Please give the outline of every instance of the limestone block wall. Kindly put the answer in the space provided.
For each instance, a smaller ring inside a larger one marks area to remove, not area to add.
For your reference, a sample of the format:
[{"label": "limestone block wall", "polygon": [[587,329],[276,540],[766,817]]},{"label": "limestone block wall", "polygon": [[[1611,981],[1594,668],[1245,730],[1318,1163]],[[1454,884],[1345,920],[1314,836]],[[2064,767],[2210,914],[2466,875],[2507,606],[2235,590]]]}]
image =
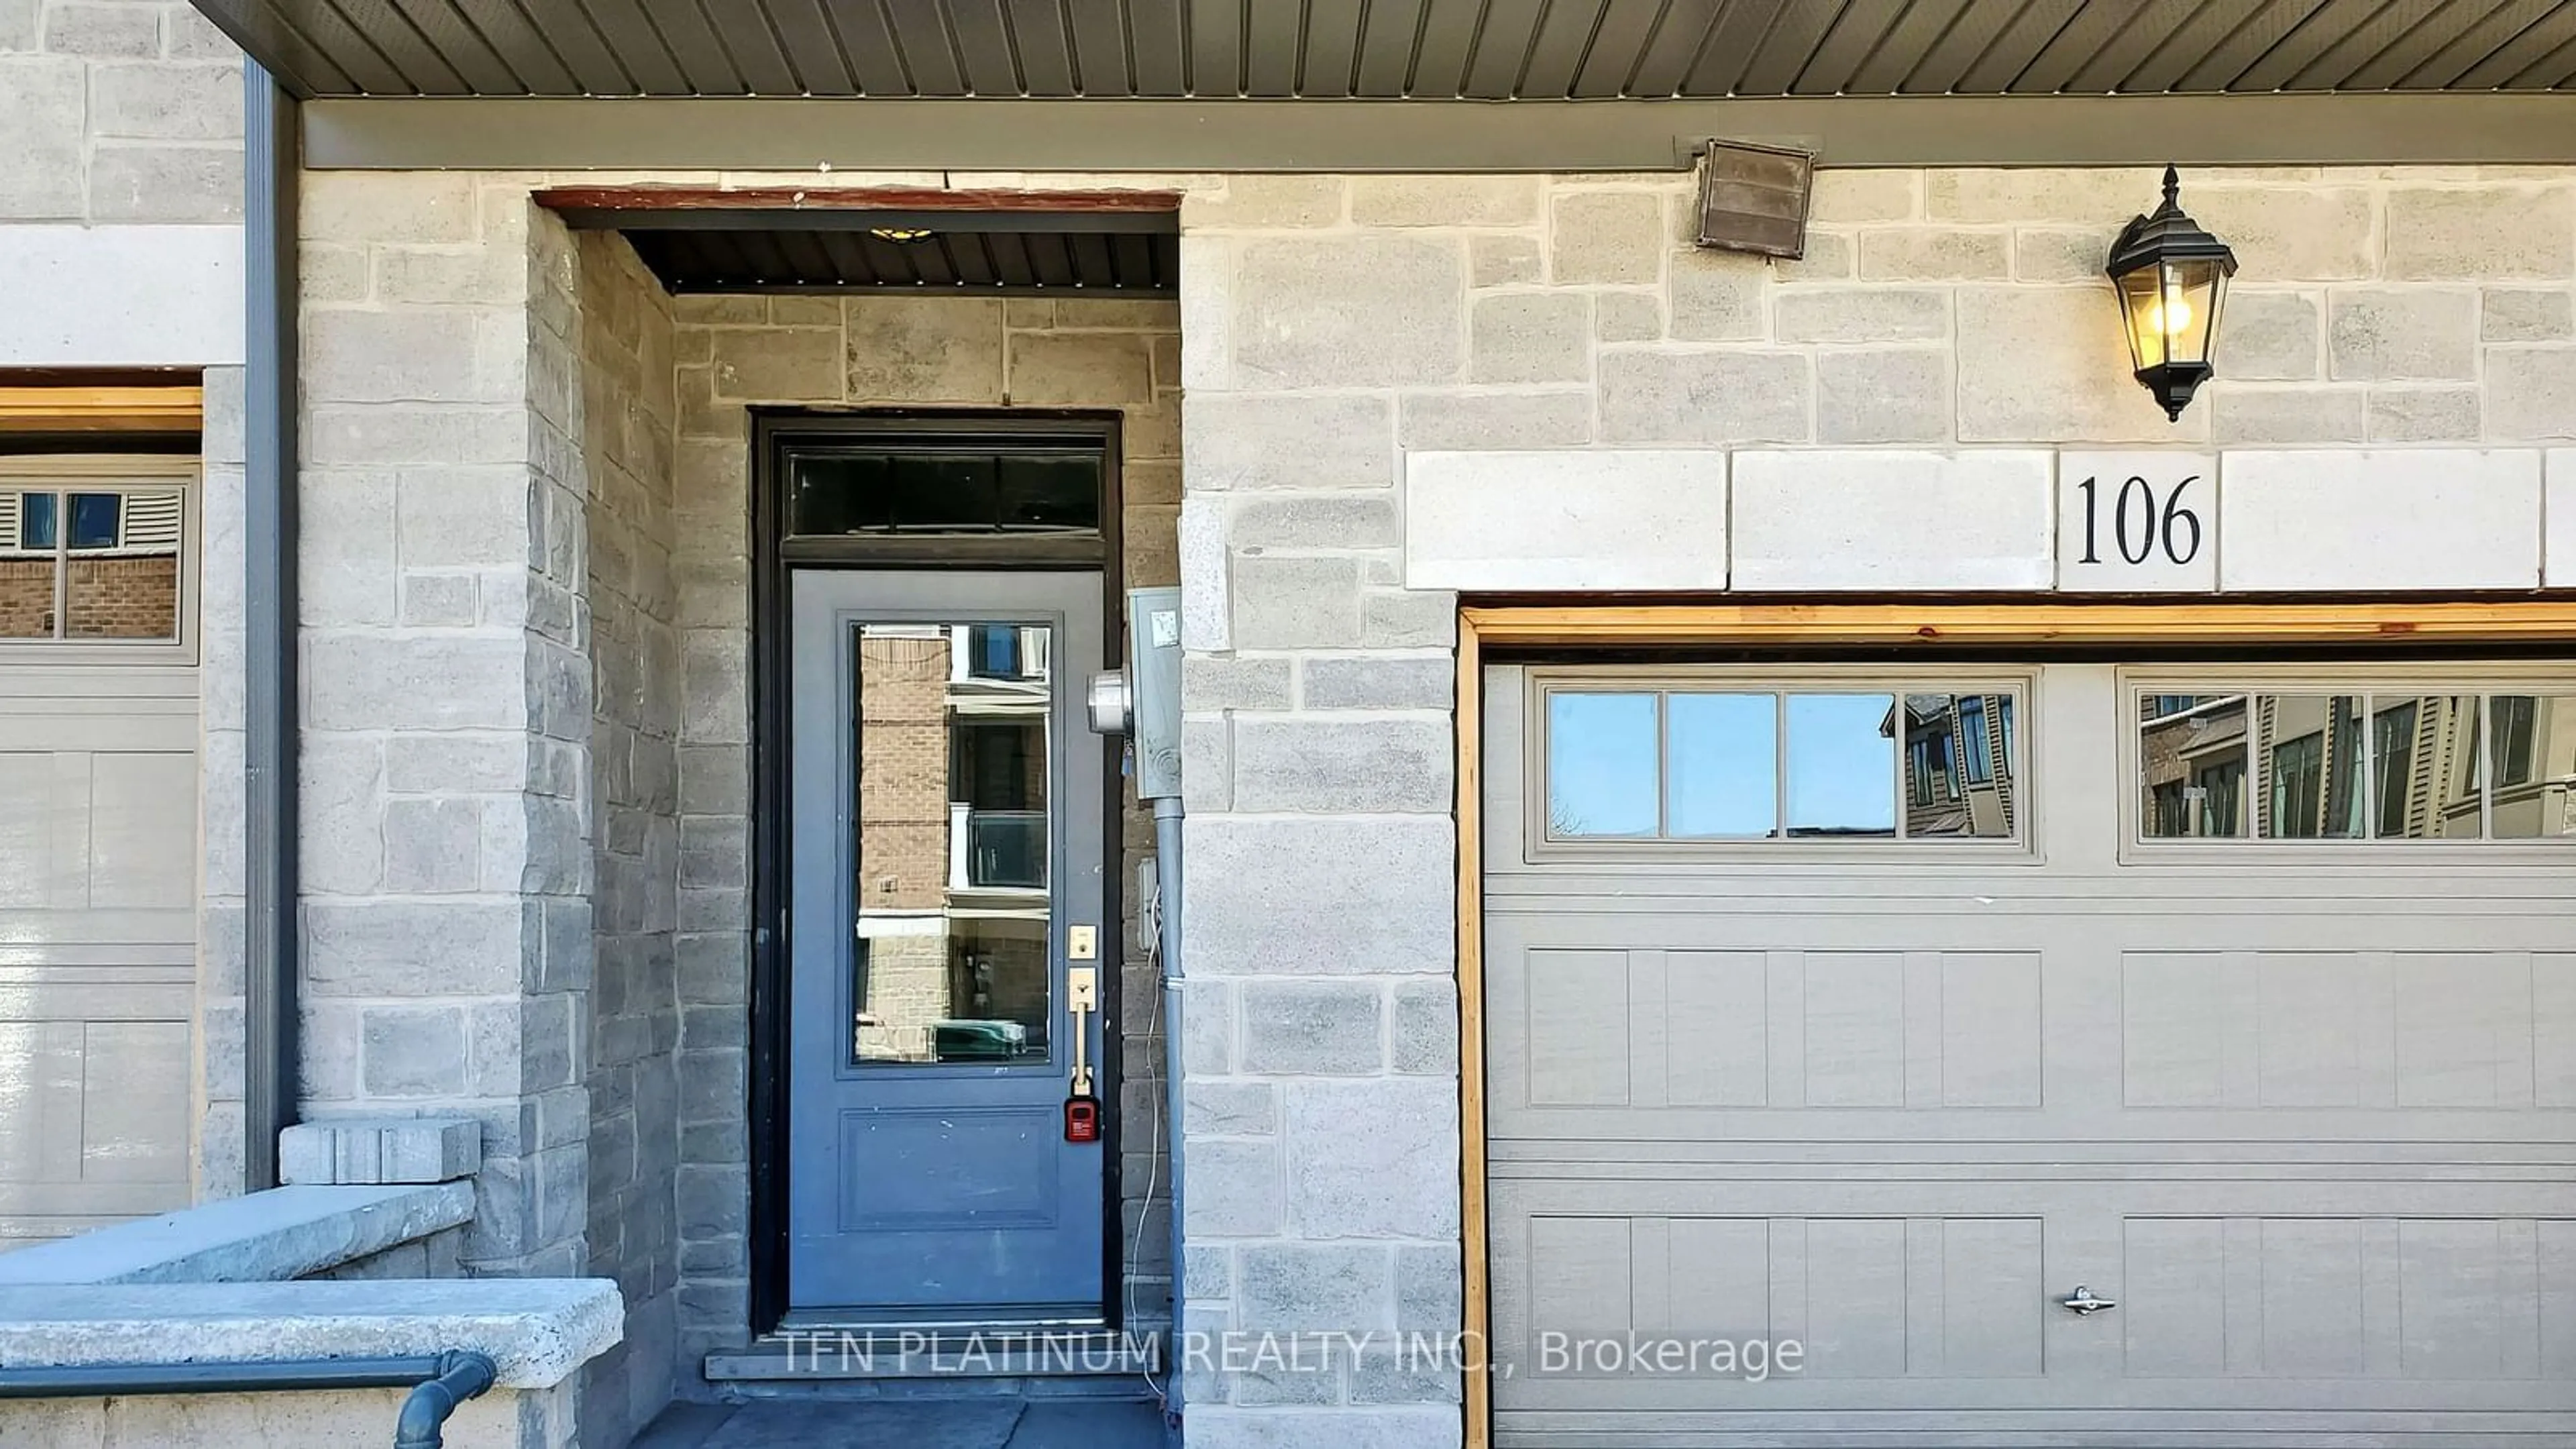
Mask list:
[{"label": "limestone block wall", "polygon": [[[883,297],[693,297],[678,299],[680,437],[676,550],[682,644],[680,983],[682,1004],[680,1222],[682,1240],[681,1337],[684,1369],[705,1351],[743,1341],[748,1277],[744,1022],[747,1017],[749,408],[756,406],[1013,406],[1114,409],[1123,414],[1124,584],[1132,588],[1177,582],[1180,420],[1178,308],[1170,302]],[[1156,974],[1131,942],[1132,923],[1103,948],[1120,950],[1126,1081],[1122,1102],[1124,1220],[1131,1253],[1128,1292],[1141,1324],[1161,1320],[1168,1296],[1168,1171],[1157,1166],[1161,1044],[1155,1033]],[[1127,800],[1125,881],[1151,845],[1150,815]]]},{"label": "limestone block wall", "polygon": [[234,365],[242,359],[243,82],[240,54],[225,37],[182,0],[0,0],[0,230],[0,366]]},{"label": "limestone block wall", "polygon": [[[63,1449],[116,1449],[124,1445],[149,1444],[170,1449],[305,1449],[318,1445],[372,1445],[389,1439],[408,1389],[297,1393],[223,1394],[16,1401],[6,1405],[0,1424],[10,1442],[38,1443]],[[447,1449],[570,1449],[595,1442],[586,1423],[577,1423],[570,1382],[543,1389],[497,1388],[458,1407],[442,1432]]]},{"label": "limestone block wall", "polygon": [[679,1154],[676,1056],[682,1032],[674,951],[677,921],[679,657],[672,555],[675,418],[672,302],[625,241],[610,234],[584,233],[579,240],[582,427],[593,713],[590,725],[592,913],[596,950],[583,1074],[589,1105],[587,1247],[592,1275],[617,1279],[628,1312],[624,1340],[584,1368],[583,1426],[602,1444],[622,1443],[669,1400],[676,1358],[675,1317],[678,1258],[675,1187]]},{"label": "limestone block wall", "polygon": [[198,673],[200,734],[197,816],[201,853],[198,878],[195,1064],[192,1093],[192,1199],[238,1196],[244,1190],[244,932],[247,781],[244,769],[244,374],[238,366],[206,371],[199,492]]},{"label": "limestone block wall", "polygon": [[[2279,450],[2532,445],[2576,434],[2576,169],[2270,169],[2189,173],[2184,205],[2236,248],[2243,267],[2222,325],[2219,380],[2173,425],[2133,381],[2101,264],[2115,230],[2158,197],[2151,170],[1820,172],[1806,257],[1778,263],[1691,248],[1692,181],[1683,175],[1233,177],[1193,187],[1183,209],[1184,587],[1189,970],[1185,1321],[1192,1329],[1369,1331],[1453,1328],[1460,1312],[1452,695],[1455,595],[1404,586],[1403,466],[1409,453],[1524,450],[1495,476],[1542,484],[1552,450],[1679,448],[1724,477],[1723,449],[1913,450],[1919,464],[1952,449],[2134,443]],[[1316,1441],[1436,1447],[1459,1441],[1456,1378],[1400,1373],[1365,1354],[1327,1374],[1201,1376],[1189,1383],[1192,1446]],[[1647,487],[1620,547],[1678,580],[1710,569],[1671,487]],[[1545,553],[1544,541],[1497,489],[1486,528]],[[1836,561],[1804,549],[1799,577],[1829,575]]]},{"label": "limestone block wall", "polygon": [[587,1269],[589,1113],[585,1049],[593,971],[590,741],[593,728],[579,286],[572,236],[516,188],[460,174],[312,174],[306,178],[302,469],[304,1112],[471,1115],[485,1124],[484,1162],[464,1265],[475,1273],[574,1275]]},{"label": "limestone block wall", "polygon": [[11,141],[0,153],[0,220],[178,223],[238,222],[242,213],[242,92],[240,51],[209,22],[182,0],[0,0],[0,134]]}]

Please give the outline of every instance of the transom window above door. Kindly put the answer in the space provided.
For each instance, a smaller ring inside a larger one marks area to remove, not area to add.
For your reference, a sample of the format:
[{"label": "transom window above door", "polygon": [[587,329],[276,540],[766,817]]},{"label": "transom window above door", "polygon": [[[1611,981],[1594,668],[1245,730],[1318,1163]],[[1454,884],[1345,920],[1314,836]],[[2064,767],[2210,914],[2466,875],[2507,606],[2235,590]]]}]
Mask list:
[{"label": "transom window above door", "polygon": [[2576,841],[2576,681],[2429,675],[2415,680],[2365,678],[2237,689],[2204,678],[2141,686],[2134,694],[2136,727],[2132,794],[2137,806],[2137,834],[2144,843],[2277,841]]},{"label": "transom window above door", "polygon": [[1546,682],[1538,692],[1546,814],[1542,838],[1554,842],[2018,842],[2024,829],[2018,786],[2026,682],[1933,678],[1772,687],[1751,679],[1667,680],[1570,678]]}]

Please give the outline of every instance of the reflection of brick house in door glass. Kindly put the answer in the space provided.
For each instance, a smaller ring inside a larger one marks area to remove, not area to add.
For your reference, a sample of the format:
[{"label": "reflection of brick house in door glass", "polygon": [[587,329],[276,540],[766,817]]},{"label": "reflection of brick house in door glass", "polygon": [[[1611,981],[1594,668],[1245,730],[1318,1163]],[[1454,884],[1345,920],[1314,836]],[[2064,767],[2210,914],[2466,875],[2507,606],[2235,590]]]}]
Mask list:
[{"label": "reflection of brick house in door glass", "polygon": [[1052,689],[1047,628],[1007,624],[866,624],[857,630],[858,844],[855,882],[854,1059],[871,1063],[1042,1059],[1047,1055],[1050,1017],[1049,932],[1048,720]]}]

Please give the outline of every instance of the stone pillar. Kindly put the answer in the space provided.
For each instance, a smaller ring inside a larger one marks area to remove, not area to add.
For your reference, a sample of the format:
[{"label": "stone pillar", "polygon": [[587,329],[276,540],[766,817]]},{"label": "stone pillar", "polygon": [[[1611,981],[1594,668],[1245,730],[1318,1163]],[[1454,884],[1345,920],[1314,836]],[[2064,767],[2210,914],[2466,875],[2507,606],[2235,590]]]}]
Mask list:
[{"label": "stone pillar", "polygon": [[238,366],[206,369],[199,506],[199,826],[203,852],[199,882],[196,1058],[192,1197],[197,1201],[236,1196],[244,1189],[244,949],[246,817],[244,654],[244,370]]},{"label": "stone pillar", "polygon": [[[1185,202],[1183,254],[1185,722],[1185,1027],[1184,1328],[1193,1332],[1369,1334],[1361,1354],[1324,1372],[1190,1374],[1186,1415],[1192,1448],[1300,1442],[1436,1449],[1460,1442],[1459,1376],[1402,1365],[1395,1335],[1455,1330],[1460,1292],[1451,699],[1455,598],[1400,588],[1397,390],[1452,381],[1464,364],[1468,246],[1461,235],[1347,232],[1355,184],[1338,178],[1231,177],[1225,194]],[[1536,216],[1536,180],[1498,178],[1426,183],[1463,189],[1482,215]],[[1440,211],[1462,197],[1373,198]]]},{"label": "stone pillar", "polygon": [[307,1114],[470,1114],[485,1125],[478,1209],[464,1257],[469,1272],[568,1275],[584,1272],[588,1113],[580,1050],[592,970],[588,825],[591,689],[574,250],[560,221],[530,206],[525,178],[438,173],[309,173],[304,208],[303,672],[304,1109]]}]

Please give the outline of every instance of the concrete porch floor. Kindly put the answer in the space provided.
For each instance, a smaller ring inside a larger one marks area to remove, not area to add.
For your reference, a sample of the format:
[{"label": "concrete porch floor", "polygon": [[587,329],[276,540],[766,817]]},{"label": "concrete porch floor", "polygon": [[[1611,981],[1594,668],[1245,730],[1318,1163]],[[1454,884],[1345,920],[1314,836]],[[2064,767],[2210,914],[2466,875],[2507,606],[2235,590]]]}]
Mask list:
[{"label": "concrete porch floor", "polygon": [[873,1401],[816,1399],[727,1405],[675,1404],[633,1441],[632,1449],[1161,1449],[1166,1440],[1159,1406],[1150,1403],[1085,1401]]}]

